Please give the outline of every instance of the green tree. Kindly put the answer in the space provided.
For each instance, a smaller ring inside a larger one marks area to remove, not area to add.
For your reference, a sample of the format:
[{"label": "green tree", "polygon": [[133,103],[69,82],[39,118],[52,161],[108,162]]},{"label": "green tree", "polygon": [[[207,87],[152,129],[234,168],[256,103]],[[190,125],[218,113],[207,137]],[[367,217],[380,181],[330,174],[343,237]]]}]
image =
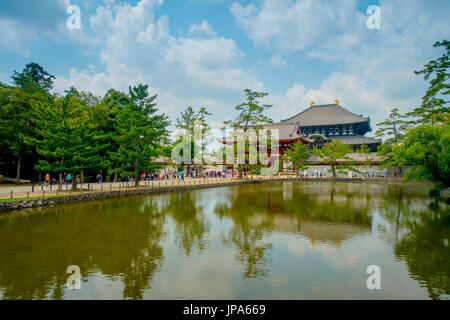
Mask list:
[{"label": "green tree", "polygon": [[185,144],[188,143],[190,144],[190,159],[187,159],[186,155],[183,154],[183,159],[189,163],[185,163],[187,166],[187,174],[190,174],[191,169],[192,161],[197,155],[193,154],[199,149],[194,147],[196,142],[194,138],[195,124],[197,117],[192,107],[188,105],[188,107],[185,111],[181,112],[180,117],[176,121],[176,128],[182,131],[180,136],[179,134],[177,141],[178,147],[183,146],[183,150],[187,149],[186,148]]},{"label": "green tree", "polygon": [[152,160],[160,154],[160,150],[164,144],[168,142],[168,133],[167,128],[170,124],[167,117],[164,114],[158,115],[155,101],[157,96],[150,96],[148,92],[148,85],[139,84],[139,85],[129,89],[130,102],[126,104],[124,108],[119,110],[115,119],[115,123],[118,134],[116,140],[119,146],[116,152],[112,153],[112,158],[119,163],[119,169],[121,174],[125,176],[134,176],[137,186],[139,173],[143,171],[152,171],[155,165]]},{"label": "green tree", "polygon": [[413,123],[420,124],[424,124],[429,123],[433,124],[447,122],[449,121],[450,107],[448,97],[450,93],[450,75],[449,71],[450,63],[449,57],[450,51],[450,41],[444,40],[440,42],[436,42],[433,46],[436,48],[443,47],[445,51],[443,55],[440,57],[427,63],[422,70],[415,71],[416,74],[423,75],[425,80],[429,80],[429,86],[424,97],[423,96],[421,105],[408,114],[416,119]]},{"label": "green tree", "polygon": [[290,147],[292,148],[287,149],[284,156],[283,155],[283,160],[286,160],[292,163],[294,171],[296,172],[297,178],[299,173],[299,172],[307,168],[307,166],[305,162],[310,156],[310,154],[306,145],[301,141],[297,141]]},{"label": "green tree", "polygon": [[118,182],[118,175],[121,171],[118,160],[114,158],[114,156],[119,148],[118,139],[119,132],[115,124],[118,113],[125,108],[125,107],[130,101],[129,96],[125,93],[110,89],[102,99],[101,104],[106,107],[107,117],[100,120],[101,122],[100,127],[107,136],[108,146],[105,152],[105,156],[112,164],[107,174],[114,174],[113,181]]},{"label": "green tree", "polygon": [[206,108],[207,107],[201,107],[196,116],[196,123],[200,126],[199,131],[201,132],[202,140],[200,143],[201,144],[202,152],[204,152],[207,146],[210,141],[208,138],[211,132],[211,128],[207,122],[205,118],[212,115],[212,113],[208,112]]},{"label": "green tree", "polygon": [[59,181],[62,181],[62,173],[67,172],[79,172],[83,183],[85,170],[98,166],[100,162],[98,151],[95,146],[96,133],[95,128],[90,122],[88,109],[76,97],[69,95],[55,99],[49,97],[44,101],[39,101],[33,105],[33,122],[37,129],[38,137],[26,139],[27,143],[35,146],[38,153],[42,155],[45,159],[39,161],[35,168],[42,172],[50,172],[59,173]]},{"label": "green tree", "polygon": [[400,144],[393,147],[393,153],[402,165],[411,167],[407,171],[405,175],[407,179],[425,179],[430,181],[435,185],[430,191],[430,195],[434,197],[438,197],[443,189],[450,186],[450,126],[446,124],[433,125],[429,124],[425,124],[409,130],[406,135],[404,141]]},{"label": "green tree", "polygon": [[[273,123],[273,120],[263,113],[272,107],[272,105],[266,104],[261,104],[260,99],[264,99],[269,93],[253,91],[249,89],[245,89],[246,101],[236,106],[235,109],[240,112],[234,120],[223,121],[225,126],[229,126],[235,130],[242,130],[245,134],[249,128],[252,127],[256,130],[258,135],[258,129],[262,128],[262,123]],[[239,174],[239,178],[242,178],[242,172],[244,168],[251,169],[246,162],[245,164],[238,164],[237,169]],[[245,149],[245,153],[248,154],[250,147],[246,141]],[[247,163],[248,159],[245,160]]]},{"label": "green tree", "polygon": [[39,65],[35,63],[28,63],[21,73],[15,71],[11,77],[15,86],[7,86],[1,83],[0,120],[0,136],[3,142],[2,146],[6,152],[7,161],[7,166],[14,164],[16,170],[15,174],[17,183],[19,182],[21,175],[21,167],[32,167],[37,156],[34,148],[25,143],[25,139],[34,137],[36,132],[31,122],[32,103],[43,98],[52,87],[53,76],[46,71]]},{"label": "green tree", "polygon": [[32,155],[35,151],[24,141],[28,138],[34,137],[36,133],[34,127],[31,122],[32,103],[43,99],[43,95],[38,91],[30,93],[19,87],[10,87],[1,89],[0,106],[1,115],[0,116],[0,135],[2,139],[3,148],[7,149],[11,162],[15,158],[16,176],[16,180],[18,184],[21,176],[21,168],[23,165],[23,157],[26,155]]},{"label": "green tree", "polygon": [[201,107],[196,116],[196,120],[195,124],[200,127],[198,129],[201,134],[201,141],[195,142],[200,144],[201,150],[200,150],[202,158],[202,161],[200,165],[199,172],[201,178],[203,175],[203,165],[205,161],[204,162],[203,156],[206,152],[207,145],[211,142],[210,135],[211,131],[211,127],[209,125],[206,120],[206,116],[207,117],[212,115],[212,113],[208,112],[206,108],[207,107]]},{"label": "green tree", "polygon": [[376,136],[379,137],[384,138],[387,143],[391,146],[399,142],[403,139],[406,129],[408,128],[407,121],[404,120],[405,116],[400,113],[398,108],[393,108],[390,112],[389,117],[384,121],[377,124],[379,128],[376,132]]},{"label": "green tree", "polygon": [[363,157],[362,163],[363,163],[366,175],[369,176],[369,169],[371,165],[371,163],[373,159],[371,156],[370,148],[363,142],[361,145],[359,152]]},{"label": "green tree", "polygon": [[182,130],[191,137],[195,136],[194,135],[194,124],[197,118],[193,109],[190,105],[185,111],[181,112],[180,116],[176,121],[176,126],[177,128]]},{"label": "green tree", "polygon": [[378,155],[383,157],[381,164],[382,167],[393,167],[399,177],[401,174],[401,168],[398,163],[392,151],[393,147],[403,140],[406,131],[408,127],[408,122],[405,120],[406,116],[401,114],[398,108],[393,108],[390,112],[389,117],[382,122],[377,124],[379,128],[376,132],[376,136],[385,140],[379,146],[377,151]]},{"label": "green tree", "polygon": [[92,140],[92,147],[97,150],[100,161],[90,166],[91,169],[100,170],[100,173],[103,177],[103,169],[110,168],[113,163],[109,160],[108,151],[111,147],[111,142],[109,128],[110,128],[109,123],[110,121],[108,108],[100,97],[88,92],[83,91],[79,92],[75,87],[72,87],[66,91],[66,96],[72,97],[76,97],[80,102],[83,105],[87,108],[89,115],[89,123],[92,133],[95,129],[95,139]]},{"label": "green tree", "polygon": [[249,126],[253,126],[258,125],[264,123],[271,123],[274,121],[267,116],[263,114],[266,110],[272,107],[272,105],[262,104],[258,101],[268,95],[268,93],[253,91],[249,89],[245,89],[246,101],[236,106],[235,109],[240,112],[234,120],[224,121],[225,126],[230,126],[235,129],[241,129],[245,132],[248,130]]},{"label": "green tree", "polygon": [[[177,120],[176,127],[181,130],[183,138],[178,141],[183,144],[190,140],[191,148],[191,158],[187,166],[188,175],[190,172],[191,164],[193,163],[193,159],[201,158],[204,153],[209,142],[209,134],[211,129],[206,120],[206,117],[213,114],[207,111],[206,107],[201,107],[197,114],[190,105],[186,110],[182,112]],[[203,160],[201,161],[199,172],[202,174]],[[201,138],[195,135],[201,134]]]},{"label": "green tree", "polygon": [[[314,154],[318,157],[321,158],[323,163],[329,164],[331,168],[330,171],[332,173],[333,177],[337,177],[336,170],[344,172],[350,168],[351,164],[350,158],[347,156],[350,152],[350,148],[349,145],[338,140],[334,140],[326,143],[322,148],[314,150]],[[339,164],[338,160],[342,161],[343,160],[346,162],[342,164]]]},{"label": "green tree", "polygon": [[51,90],[53,86],[53,81],[55,77],[47,72],[43,67],[36,63],[32,62],[27,64],[21,73],[14,71],[12,78],[13,82],[16,86],[21,87],[28,92],[33,92],[41,89],[47,92]]}]

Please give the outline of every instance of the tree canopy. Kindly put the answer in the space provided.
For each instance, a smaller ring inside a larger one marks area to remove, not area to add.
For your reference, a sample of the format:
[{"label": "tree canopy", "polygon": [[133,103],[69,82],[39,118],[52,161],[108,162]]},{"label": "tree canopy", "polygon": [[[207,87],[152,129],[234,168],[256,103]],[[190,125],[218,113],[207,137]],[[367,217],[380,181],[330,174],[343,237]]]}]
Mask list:
[{"label": "tree canopy", "polygon": [[421,105],[408,114],[416,120],[413,122],[417,124],[432,123],[430,124],[448,122],[449,121],[450,107],[450,102],[447,97],[450,93],[450,74],[449,70],[450,66],[450,62],[449,58],[450,52],[450,41],[445,40],[436,42],[433,46],[436,48],[443,48],[445,51],[442,56],[427,63],[422,70],[416,71],[414,72],[418,75],[423,75],[424,79],[429,81],[429,86],[424,96],[423,96]]},{"label": "tree canopy", "polygon": [[[349,157],[347,156],[350,152],[350,148],[349,145],[338,140],[334,140],[326,143],[322,148],[314,150],[314,154],[318,157],[322,159],[324,163],[328,163],[330,166],[330,171],[334,177],[338,176],[337,175],[337,171],[345,172],[349,167]],[[339,163],[338,160],[339,160],[344,163]]]},{"label": "tree canopy", "polygon": [[292,164],[294,170],[297,174],[301,171],[305,169],[307,166],[305,162],[310,156],[311,155],[306,145],[301,141],[298,141],[293,144],[291,148],[287,149],[283,158],[283,160],[288,161]]}]

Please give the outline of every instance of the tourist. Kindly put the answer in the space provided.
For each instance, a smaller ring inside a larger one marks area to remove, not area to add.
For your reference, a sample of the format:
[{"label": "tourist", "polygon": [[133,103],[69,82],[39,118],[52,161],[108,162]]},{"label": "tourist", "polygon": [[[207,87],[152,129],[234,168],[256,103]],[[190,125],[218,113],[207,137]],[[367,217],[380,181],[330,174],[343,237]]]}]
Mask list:
[{"label": "tourist", "polygon": [[50,176],[48,172],[45,176],[45,184],[49,185],[50,183]]}]

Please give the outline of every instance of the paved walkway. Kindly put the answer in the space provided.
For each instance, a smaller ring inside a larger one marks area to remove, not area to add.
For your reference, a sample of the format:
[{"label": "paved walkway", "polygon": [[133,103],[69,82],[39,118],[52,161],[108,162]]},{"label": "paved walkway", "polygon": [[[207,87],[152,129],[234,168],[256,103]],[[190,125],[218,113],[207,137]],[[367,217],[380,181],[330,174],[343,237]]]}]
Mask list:
[{"label": "paved walkway", "polygon": [[[62,189],[58,190],[58,185],[35,185],[33,190],[33,186],[10,186],[0,187],[0,199],[19,198],[37,197],[55,195],[69,195],[80,190],[72,191],[72,185],[62,185]],[[144,181],[139,181],[139,188],[155,188],[167,186],[171,186],[196,184],[212,184],[229,182],[237,179],[235,178],[212,178],[208,177],[194,179],[186,178],[185,180],[175,179],[162,180]],[[79,184],[78,188],[82,187],[83,192],[95,192],[120,190],[136,188],[133,182],[111,182],[107,183],[89,183]],[[265,177],[256,177],[252,180],[268,179],[269,176]]]},{"label": "paved walkway", "polygon": [[[70,195],[75,192],[79,194],[80,190],[72,190],[72,185],[62,185],[62,189],[58,190],[58,185],[34,185],[34,191],[32,186],[8,186],[0,187],[0,199],[11,199],[32,198],[46,196]],[[167,186],[190,185],[204,185],[221,183],[225,183],[239,179],[235,178],[212,178],[208,177],[193,179],[187,178],[184,180],[175,179],[146,181],[140,181],[138,188],[161,188]],[[78,188],[82,187],[82,192],[92,192],[113,191],[137,188],[132,182],[110,182],[101,184],[95,183],[89,183],[79,184]],[[259,180],[282,179],[291,180],[296,177],[293,175],[284,175],[282,176],[257,176],[245,178],[244,180]],[[301,180],[333,180],[333,178],[319,177],[311,177],[307,178],[301,178]],[[359,181],[367,179],[356,178],[334,178],[340,180]],[[386,181],[386,178],[369,179],[372,181]]]}]

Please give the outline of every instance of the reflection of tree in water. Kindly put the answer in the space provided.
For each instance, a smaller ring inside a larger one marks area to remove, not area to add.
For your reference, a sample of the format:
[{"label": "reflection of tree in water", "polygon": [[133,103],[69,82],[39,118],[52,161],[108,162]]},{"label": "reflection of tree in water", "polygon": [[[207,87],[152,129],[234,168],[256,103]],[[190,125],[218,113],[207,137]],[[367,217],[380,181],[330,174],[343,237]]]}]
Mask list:
[{"label": "reflection of tree in water", "polygon": [[186,255],[190,255],[194,246],[197,246],[200,252],[205,249],[207,242],[207,237],[209,230],[209,225],[205,219],[203,212],[203,208],[198,204],[199,200],[196,196],[198,193],[193,192],[169,193],[164,199],[166,204],[162,210],[166,214],[170,215],[176,224],[176,240],[180,246],[185,251]]},{"label": "reflection of tree in water", "polygon": [[383,200],[378,207],[380,214],[390,224],[379,224],[377,227],[386,240],[393,245],[396,245],[404,232],[404,228],[402,218],[405,212],[410,211],[410,207],[416,205],[418,199],[411,196],[404,192],[404,186],[400,185],[392,185],[388,187],[388,192],[382,196]]},{"label": "reflection of tree in water", "polygon": [[328,230],[322,223],[350,226],[338,230],[344,235],[371,227],[371,219],[368,215],[369,207],[368,200],[355,204],[355,194],[345,191],[345,186],[333,188],[325,187],[321,195],[316,195],[316,190],[308,192],[299,184],[294,184],[289,192],[283,189],[282,185],[260,186],[256,189],[245,186],[238,187],[228,194],[227,201],[216,206],[215,211],[221,218],[228,217],[233,221],[233,226],[224,239],[225,245],[234,244],[238,250],[237,259],[245,268],[244,277],[263,277],[268,274],[267,267],[271,260],[268,256],[272,249],[272,244],[263,241],[265,233],[276,231],[292,233],[301,231],[302,222],[317,222],[319,228],[323,227],[324,231],[328,231],[332,226],[327,225]]},{"label": "reflection of tree in water", "polygon": [[224,239],[225,244],[230,242],[236,245],[238,249],[238,255],[237,260],[245,266],[244,277],[247,278],[261,278],[267,276],[268,272],[265,267],[269,263],[271,262],[271,259],[267,257],[267,253],[272,249],[272,244],[268,243],[263,243],[262,241],[263,228],[260,227],[252,228],[241,226],[243,228],[233,228],[229,235],[230,239]]},{"label": "reflection of tree in water", "polygon": [[284,202],[284,210],[291,213],[297,217],[300,222],[307,221],[322,222],[336,224],[347,224],[361,227],[362,228],[370,228],[371,224],[371,218],[368,214],[370,210],[370,195],[364,194],[358,194],[348,191],[342,186],[326,185],[320,194],[310,193],[301,185],[297,185],[294,189],[292,198]]},{"label": "reflection of tree in water", "polygon": [[5,215],[0,220],[0,287],[4,299],[63,299],[68,275],[65,271],[69,265],[79,265],[83,278],[97,272],[114,277],[120,276],[124,284],[123,298],[142,299],[144,290],[150,288],[150,283],[163,258],[163,252],[159,243],[163,236],[164,217],[157,212],[154,205],[151,201],[140,209],[135,209],[142,203],[142,198],[124,198],[118,199],[44,208],[37,210],[43,213]]},{"label": "reflection of tree in water", "polygon": [[264,225],[254,226],[248,220],[257,213],[266,212],[267,202],[270,201],[267,197],[261,199],[258,195],[266,196],[266,193],[257,194],[250,192],[248,187],[239,186],[237,191],[235,188],[230,194],[227,201],[216,206],[215,211],[221,218],[228,217],[233,220],[233,226],[227,235],[223,240],[225,245],[234,244],[237,248],[237,260],[245,267],[244,277],[249,278],[259,278],[264,277],[269,273],[265,267],[272,260],[267,257],[272,248],[272,244],[262,242],[265,229],[270,229],[270,222],[265,222]]},{"label": "reflection of tree in water", "polygon": [[394,193],[386,197],[386,203],[380,208],[380,212],[384,219],[391,225],[384,229],[386,233],[390,232],[389,239],[395,239],[394,251],[397,258],[404,260],[407,264],[412,278],[422,283],[427,289],[430,298],[435,299],[439,299],[442,294],[450,295],[450,249],[448,245],[450,238],[450,210],[448,206],[434,207],[424,208],[414,203],[414,199],[400,199],[398,193]]}]

